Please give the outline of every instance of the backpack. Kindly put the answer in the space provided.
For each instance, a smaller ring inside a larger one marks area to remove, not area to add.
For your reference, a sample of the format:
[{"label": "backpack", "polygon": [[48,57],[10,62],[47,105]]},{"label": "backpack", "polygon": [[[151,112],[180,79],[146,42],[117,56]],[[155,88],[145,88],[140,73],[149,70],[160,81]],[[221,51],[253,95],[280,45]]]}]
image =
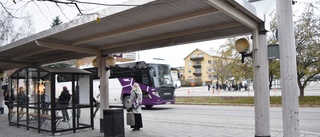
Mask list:
[{"label": "backpack", "polygon": [[11,95],[11,101],[15,101],[15,96],[13,95]]}]

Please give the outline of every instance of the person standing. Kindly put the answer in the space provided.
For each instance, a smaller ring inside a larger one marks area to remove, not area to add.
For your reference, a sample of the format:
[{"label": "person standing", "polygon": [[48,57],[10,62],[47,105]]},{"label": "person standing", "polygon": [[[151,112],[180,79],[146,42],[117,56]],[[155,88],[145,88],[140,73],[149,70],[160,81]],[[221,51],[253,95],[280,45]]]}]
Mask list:
[{"label": "person standing", "polygon": [[50,105],[49,100],[48,102],[48,97],[45,93],[45,89],[41,90],[40,89],[39,95],[40,93],[40,101],[42,110],[42,114],[48,114],[49,109],[48,111],[48,109]]},{"label": "person standing", "polygon": [[[140,130],[143,126],[142,122],[142,118],[141,113],[142,113],[141,109],[142,103],[142,92],[138,83],[134,83],[133,87],[131,91],[130,99],[131,103],[130,104],[130,108],[132,108],[132,111],[134,113],[135,121],[135,125],[131,125],[131,128],[133,128],[133,131]],[[127,110],[130,111],[131,109]]]},{"label": "person standing", "polygon": [[63,122],[68,121],[69,121],[69,116],[67,110],[68,110],[69,102],[71,97],[69,96],[71,96],[66,86],[65,87],[64,85],[63,90],[60,95],[58,100],[59,102],[60,108],[63,108],[61,109],[63,117]]},{"label": "person standing", "polygon": [[23,108],[26,107],[27,102],[28,100],[25,92],[24,87],[20,86],[18,92],[17,98],[18,104],[21,108],[20,111],[23,111]]},{"label": "person standing", "polygon": [[93,98],[93,100],[95,104],[96,109],[95,110],[93,114],[93,118],[95,118],[95,116],[100,107],[100,85],[97,87],[99,88],[99,92],[96,92],[96,93]]},{"label": "person standing", "polygon": [[10,119],[11,117],[10,115],[12,111],[13,107],[13,103],[15,100],[13,89],[11,89],[11,94],[9,94],[9,92],[7,88],[6,86],[4,93],[3,92],[5,104],[7,107],[9,111],[8,112],[8,119],[10,123]]},{"label": "person standing", "polygon": [[208,82],[207,87],[208,85],[208,91],[210,91],[210,84]]}]

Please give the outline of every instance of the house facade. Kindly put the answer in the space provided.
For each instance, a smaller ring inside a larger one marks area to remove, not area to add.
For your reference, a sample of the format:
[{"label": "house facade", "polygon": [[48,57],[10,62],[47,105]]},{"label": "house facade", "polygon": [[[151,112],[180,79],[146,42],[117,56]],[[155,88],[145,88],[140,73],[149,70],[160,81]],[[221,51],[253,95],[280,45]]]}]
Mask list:
[{"label": "house facade", "polygon": [[217,50],[211,49],[207,50],[199,49],[197,48],[187,56],[184,59],[185,65],[184,74],[183,72],[184,80],[189,81],[201,81],[203,85],[215,83],[217,81],[217,77],[213,74],[214,70],[213,69],[215,60],[219,58],[219,55]]}]

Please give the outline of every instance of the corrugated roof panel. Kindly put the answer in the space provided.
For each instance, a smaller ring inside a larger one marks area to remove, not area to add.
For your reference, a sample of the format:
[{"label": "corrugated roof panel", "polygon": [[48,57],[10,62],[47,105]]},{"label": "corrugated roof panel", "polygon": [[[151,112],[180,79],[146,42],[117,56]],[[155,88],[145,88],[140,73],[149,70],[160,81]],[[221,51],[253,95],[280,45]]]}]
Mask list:
[{"label": "corrugated roof panel", "polygon": [[[40,47],[33,41],[37,40],[47,42],[64,44],[67,46],[83,47],[91,49],[96,49],[99,47],[104,56],[113,52],[120,52],[153,48],[157,48],[175,44],[180,44],[219,38],[252,32],[252,30],[225,14],[216,9],[202,0],[158,0],[138,7],[131,7],[113,8],[113,10],[104,10],[100,12],[102,21],[99,23],[95,23],[95,15],[91,16],[83,17],[70,23],[65,23],[61,25],[28,37],[0,48],[0,59],[3,59],[3,62],[8,62],[4,58],[9,60],[20,55],[24,57],[15,59],[29,61],[33,61],[38,64],[45,63],[50,63],[88,56],[95,56],[88,53],[77,53],[72,51],[68,51],[63,49],[59,50]],[[0,63],[0,69],[7,69],[7,66],[15,67],[18,65],[7,65],[7,63]],[[232,0],[224,1],[219,2],[224,2],[236,8],[241,12],[241,7],[237,8],[238,4],[231,5]],[[141,0],[130,0],[134,3],[140,2]],[[245,16],[253,16],[244,11]],[[150,2],[149,0],[143,0],[143,3]],[[109,15],[106,17],[102,17],[102,14]],[[30,53],[35,51],[35,55]],[[219,29],[213,28],[218,26]]]}]

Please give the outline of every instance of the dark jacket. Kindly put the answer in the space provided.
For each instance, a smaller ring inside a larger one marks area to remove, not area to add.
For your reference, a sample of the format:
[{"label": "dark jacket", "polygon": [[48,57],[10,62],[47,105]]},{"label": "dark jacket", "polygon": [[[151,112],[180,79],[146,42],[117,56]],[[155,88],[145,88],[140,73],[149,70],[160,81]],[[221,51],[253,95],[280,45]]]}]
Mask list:
[{"label": "dark jacket", "polygon": [[68,104],[70,100],[70,98],[71,98],[68,90],[63,90],[65,91],[62,91],[59,97],[59,100],[58,100],[60,104]]},{"label": "dark jacket", "polygon": [[24,92],[20,92],[17,96],[18,100],[18,103],[21,104],[26,104],[28,100],[26,94]]}]

